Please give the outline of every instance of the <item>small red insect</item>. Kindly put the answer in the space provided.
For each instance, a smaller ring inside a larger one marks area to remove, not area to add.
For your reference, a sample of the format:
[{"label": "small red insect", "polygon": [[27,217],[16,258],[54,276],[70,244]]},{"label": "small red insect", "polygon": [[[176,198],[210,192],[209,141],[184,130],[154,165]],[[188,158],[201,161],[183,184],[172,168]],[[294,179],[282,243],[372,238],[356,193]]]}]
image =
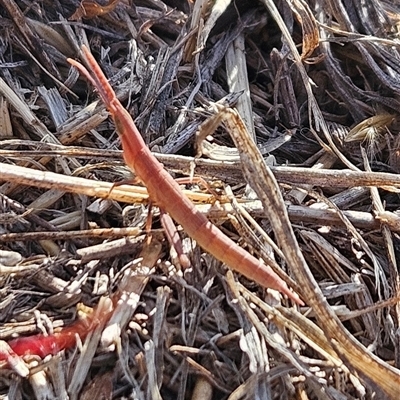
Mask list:
[{"label": "small red insect", "polygon": [[[95,86],[104,102],[114,121],[121,140],[126,164],[133,169],[138,177],[146,186],[151,200],[183,227],[189,236],[193,238],[204,249],[233,269],[263,286],[275,289],[286,295],[296,303],[300,305],[304,304],[297,294],[291,291],[283,280],[269,267],[239,246],[224,234],[203,215],[194,206],[182,192],[178,183],[171,177],[146,146],[131,117],[119,101],[99,66],[87,48],[83,46],[82,50],[93,73],[93,77],[84,66],[74,60],[68,59],[69,63],[75,67]],[[0,349],[0,361],[5,361],[11,366],[19,356],[35,355],[43,358],[50,354],[56,354],[60,351],[74,346],[78,337],[82,340],[101,323],[105,323],[111,315],[112,308],[110,300],[107,306],[98,306],[97,310],[85,319],[78,321],[56,333],[47,337],[41,334],[28,337],[14,339],[7,343],[7,348]]]},{"label": "small red insect", "polygon": [[69,63],[78,69],[93,85],[97,90],[111,115],[121,139],[125,162],[146,186],[151,200],[163,210],[169,213],[173,219],[181,225],[189,236],[196,240],[202,248],[230,267],[263,286],[278,290],[286,295],[299,305],[303,304],[298,295],[290,290],[282,279],[268,266],[251,255],[225,235],[202,214],[198,211],[187,197],[182,192],[179,185],[164,168],[147,147],[132,118],[117,98],[107,79],[89,50],[83,45],[82,50],[92,71],[93,75],[81,64],[68,58]]}]

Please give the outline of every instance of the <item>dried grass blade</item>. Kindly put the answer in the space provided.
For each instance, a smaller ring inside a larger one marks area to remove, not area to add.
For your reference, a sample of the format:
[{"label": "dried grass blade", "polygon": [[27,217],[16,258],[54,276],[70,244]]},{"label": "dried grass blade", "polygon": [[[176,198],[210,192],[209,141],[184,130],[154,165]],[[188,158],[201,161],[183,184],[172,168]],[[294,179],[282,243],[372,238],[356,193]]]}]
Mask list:
[{"label": "dried grass blade", "polygon": [[150,276],[154,271],[154,267],[159,257],[161,250],[161,244],[153,239],[150,245],[146,245],[141,252],[142,259],[139,265],[133,261],[130,268],[125,272],[118,291],[114,296],[116,305],[112,316],[108,322],[106,327],[103,332],[101,339],[102,346],[106,347],[119,341],[121,333],[131,318],[137,307],[141,296]]},{"label": "dried grass blade", "polygon": [[[263,204],[279,244],[284,254],[294,276],[303,290],[302,294],[307,303],[313,308],[324,331],[331,343],[342,359],[350,368],[354,368],[363,379],[378,393],[396,399],[398,394],[398,384],[400,377],[400,372],[373,354],[356,340],[352,336],[344,327],[325,299],[306,262],[295,237],[279,187],[271,171],[264,161],[260,152],[250,138],[243,123],[238,114],[231,109],[219,107],[219,112],[223,114],[222,119],[241,155],[242,167],[247,181],[256,192]],[[384,375],[386,379],[381,379]]]},{"label": "dried grass blade", "polygon": [[71,381],[68,387],[68,391],[71,400],[78,399],[79,393],[83,386],[92,363],[93,358],[97,349],[106,320],[101,317],[102,313],[109,313],[112,306],[110,299],[105,298],[101,298],[99,303],[95,312],[100,316],[96,327],[87,337],[81,354],[76,364]]},{"label": "dried grass blade", "polygon": [[303,40],[302,53],[301,58],[305,59],[310,56],[313,52],[319,45],[319,34],[318,25],[316,20],[309,6],[306,1],[302,0],[295,0],[292,2],[287,2],[296,16],[302,27],[303,35]]}]

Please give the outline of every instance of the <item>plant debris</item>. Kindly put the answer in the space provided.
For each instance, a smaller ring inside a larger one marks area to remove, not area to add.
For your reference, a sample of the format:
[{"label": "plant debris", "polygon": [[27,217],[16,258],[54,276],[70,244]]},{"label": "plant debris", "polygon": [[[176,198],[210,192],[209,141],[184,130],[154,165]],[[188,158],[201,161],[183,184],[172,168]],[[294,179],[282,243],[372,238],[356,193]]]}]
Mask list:
[{"label": "plant debris", "polygon": [[[203,399],[397,399],[400,391],[400,281],[399,277],[400,211],[400,101],[400,3],[381,0],[339,2],[335,0],[160,1],[156,0],[38,1],[0,0],[0,274],[0,397],[27,399]],[[89,47],[153,153],[176,179],[185,177],[184,191],[195,206],[239,245],[266,261],[304,299],[305,307],[295,306],[276,291],[263,288],[231,271],[200,248],[178,225],[177,232],[154,203],[151,208],[146,190],[124,163],[115,127],[97,93],[67,62],[67,57],[82,60],[81,45]],[[175,247],[169,243],[178,231],[181,242]],[[60,348],[45,348],[55,337]],[[68,333],[68,346],[64,349],[61,338]],[[16,354],[28,345],[23,356]]]}]

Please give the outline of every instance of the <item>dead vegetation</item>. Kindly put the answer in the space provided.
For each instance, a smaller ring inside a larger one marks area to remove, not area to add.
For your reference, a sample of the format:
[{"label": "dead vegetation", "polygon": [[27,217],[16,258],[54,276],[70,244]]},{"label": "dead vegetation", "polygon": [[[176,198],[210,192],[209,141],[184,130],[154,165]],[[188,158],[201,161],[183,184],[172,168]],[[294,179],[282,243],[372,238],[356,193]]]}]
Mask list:
[{"label": "dead vegetation", "polygon": [[[399,40],[400,2],[316,0],[190,1],[127,0],[95,1],[25,1],[0,0],[0,312],[0,354],[9,354],[8,363],[0,360],[0,398],[75,399],[395,399],[400,391],[399,284],[399,141],[400,69]],[[180,232],[192,267],[183,270],[161,227],[158,210],[153,207],[151,236],[146,231],[148,204],[146,190],[139,184],[111,184],[132,178],[122,159],[115,129],[97,95],[67,62],[66,57],[80,58],[80,44],[86,44],[93,52],[148,144],[169,171],[178,177],[194,174],[208,183],[187,186],[186,195],[235,241],[266,261],[271,259],[288,274],[287,281],[305,300],[306,307],[294,307],[274,291],[266,290],[229,271]],[[16,336],[31,337],[31,343],[59,331],[81,334],[76,346],[41,359],[42,343],[33,356],[13,357],[8,346]],[[201,125],[219,118],[225,123],[196,148],[196,135]],[[238,127],[235,114],[221,115],[221,105],[236,107],[256,145]]]}]

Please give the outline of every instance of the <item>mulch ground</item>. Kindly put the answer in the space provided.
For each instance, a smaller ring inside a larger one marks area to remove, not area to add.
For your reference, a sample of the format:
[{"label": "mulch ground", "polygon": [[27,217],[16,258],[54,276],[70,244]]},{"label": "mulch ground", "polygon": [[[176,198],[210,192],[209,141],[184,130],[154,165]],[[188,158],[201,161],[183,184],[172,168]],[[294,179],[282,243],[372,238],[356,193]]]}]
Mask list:
[{"label": "mulch ground", "polygon": [[[397,1],[277,0],[218,1],[195,0],[28,1],[0,0],[0,399],[230,399],[396,399],[400,393],[399,275],[400,223],[400,135],[400,5]],[[304,301],[302,306],[232,270],[207,253],[178,224],[179,245],[172,245],[167,232],[174,227],[148,198],[145,186],[125,164],[115,125],[93,86],[67,62],[67,57],[86,63],[80,46],[89,48],[136,124],[148,147],[174,178],[187,178],[182,187],[191,202],[229,237],[275,270]]]}]

